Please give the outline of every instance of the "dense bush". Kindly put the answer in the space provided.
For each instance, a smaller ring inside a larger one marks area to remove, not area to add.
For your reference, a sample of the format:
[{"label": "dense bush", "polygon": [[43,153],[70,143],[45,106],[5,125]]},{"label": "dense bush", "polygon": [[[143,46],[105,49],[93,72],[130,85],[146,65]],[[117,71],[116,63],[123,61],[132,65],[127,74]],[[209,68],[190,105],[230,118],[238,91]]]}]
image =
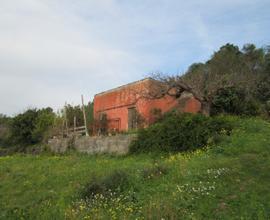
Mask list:
[{"label": "dense bush", "polygon": [[54,123],[56,117],[51,108],[47,108],[38,111],[38,117],[36,118],[35,127],[33,131],[32,132],[32,138],[38,142],[48,139],[50,129]]},{"label": "dense bush", "polygon": [[[10,147],[12,146],[19,150],[25,149],[26,146],[37,144],[42,142],[46,142],[51,136],[55,136],[63,133],[63,125],[65,121],[64,113],[66,113],[67,124],[69,128],[74,126],[74,117],[76,117],[77,122],[76,126],[82,126],[84,123],[82,111],[80,106],[75,106],[67,105],[64,112],[64,110],[58,114],[54,113],[52,108],[49,107],[40,109],[32,108],[34,109],[29,109],[11,118],[5,116],[0,114],[0,145],[8,146]],[[90,122],[93,120],[93,103],[89,102],[85,108],[87,115],[87,121]]]},{"label": "dense bush", "polygon": [[37,110],[35,109],[30,109],[25,112],[20,114],[19,114],[13,118],[13,120],[11,126],[11,136],[13,143],[17,144],[21,144],[25,145],[28,144],[32,144],[36,142],[33,138],[32,135],[33,130],[35,129],[35,125],[36,119],[38,116]]},{"label": "dense bush", "polygon": [[38,143],[45,137],[46,133],[53,124],[55,115],[52,109],[50,108],[47,108],[43,109],[39,109],[41,110],[34,109],[30,109],[28,110],[23,113],[19,114],[12,119],[12,122],[10,128],[11,135],[11,139],[13,144],[25,145],[29,145],[33,144]]},{"label": "dense bush", "polygon": [[97,177],[92,178],[90,182],[86,184],[81,193],[82,198],[85,199],[89,199],[98,194],[102,194],[104,196],[112,192],[118,193],[123,191],[128,187],[129,183],[129,175],[125,172],[121,170],[116,170],[109,175],[103,178],[95,178]]},{"label": "dense bush", "polygon": [[221,133],[228,133],[231,129],[232,125],[222,117],[214,117],[216,118],[209,117],[199,114],[189,114],[187,113],[183,114],[175,112],[172,112],[167,114],[158,122],[145,129],[139,130],[137,140],[133,141],[130,146],[130,153],[141,152],[150,152],[157,151],[170,152],[187,151],[192,150],[203,147],[209,142],[215,141],[216,137]]},{"label": "dense bush", "polygon": [[249,116],[254,115],[258,115],[260,111],[260,106],[258,102],[254,98],[250,97],[247,96],[246,92],[242,89],[234,87],[226,87],[228,88],[223,88],[218,90],[214,96],[212,102],[211,110],[211,114],[214,115],[221,113],[225,113],[239,115],[247,115]]},{"label": "dense bush", "polygon": [[11,118],[4,115],[0,114],[0,144],[1,146],[5,146],[9,144],[10,129],[10,125],[12,121],[12,119]]},{"label": "dense bush", "polygon": [[265,108],[269,116],[270,116],[270,101],[267,101],[265,105]]},{"label": "dense bush", "polygon": [[[177,80],[181,79],[192,88],[194,94],[207,100],[211,106],[213,105],[212,113],[218,114],[221,113],[227,113],[239,115],[264,115],[266,102],[270,100],[270,46],[259,48],[252,44],[245,44],[241,50],[237,45],[229,44],[224,45],[210,57],[211,58],[204,63],[196,63],[192,64],[184,75],[174,78]],[[182,84],[175,82],[169,84],[175,86]],[[205,105],[205,113],[209,109],[207,105]],[[180,87],[178,91],[182,91]]]}]

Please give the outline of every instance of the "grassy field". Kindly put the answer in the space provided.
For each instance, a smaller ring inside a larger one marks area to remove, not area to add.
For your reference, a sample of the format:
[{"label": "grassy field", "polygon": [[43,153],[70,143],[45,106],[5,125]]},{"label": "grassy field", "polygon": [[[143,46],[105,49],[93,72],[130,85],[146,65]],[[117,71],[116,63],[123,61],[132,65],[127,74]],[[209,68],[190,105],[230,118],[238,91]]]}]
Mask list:
[{"label": "grassy field", "polygon": [[[121,157],[105,156],[90,156],[73,153],[61,156],[43,155],[36,156],[28,155],[19,155],[0,157],[0,219],[117,219],[270,219],[270,124],[260,119],[247,119],[231,118],[236,125],[230,137],[223,137],[221,142],[216,146],[191,153],[164,155],[137,155]],[[119,188],[115,188],[115,192],[108,191],[105,195],[98,193],[86,199],[82,196],[86,185],[92,182],[107,186],[119,184]]]}]

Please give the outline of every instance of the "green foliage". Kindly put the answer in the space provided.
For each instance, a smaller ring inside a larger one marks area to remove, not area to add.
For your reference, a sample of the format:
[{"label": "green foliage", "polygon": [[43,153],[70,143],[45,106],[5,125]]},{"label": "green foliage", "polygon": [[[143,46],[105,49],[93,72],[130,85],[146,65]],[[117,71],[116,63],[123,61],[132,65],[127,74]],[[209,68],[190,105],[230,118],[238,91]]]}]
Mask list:
[{"label": "green foliage", "polygon": [[225,88],[220,88],[214,96],[212,102],[211,110],[211,114],[214,115],[221,113],[225,113],[239,115],[258,115],[259,113],[260,107],[258,101],[251,97],[247,97],[246,93],[245,91],[238,88],[233,87],[229,87]]},{"label": "green foliage", "polygon": [[90,126],[94,121],[94,114],[93,110],[94,104],[93,102],[87,102],[89,103],[85,106],[86,118],[88,127],[90,130]]},{"label": "green foliage", "polygon": [[38,111],[38,115],[35,122],[35,127],[33,131],[32,132],[32,138],[38,142],[48,139],[49,132],[53,125],[56,117],[51,108],[47,108]]},{"label": "green foliage", "polygon": [[154,179],[159,177],[163,175],[166,175],[168,172],[168,167],[164,166],[166,165],[155,163],[154,166],[150,167],[147,167],[143,169],[143,173],[142,174],[144,179]]},{"label": "green foliage", "polygon": [[[270,52],[269,47],[258,48],[253,44],[245,44],[241,50],[238,46],[231,44],[226,44],[213,54],[211,58],[204,63],[198,63],[192,64],[182,78],[194,91],[197,94],[206,99],[211,106],[213,103],[214,110],[211,111],[216,114],[226,112],[236,114],[254,115],[264,111],[259,111],[259,106],[265,106],[265,102],[270,101]],[[242,103],[237,102],[242,98]],[[234,106],[228,106],[230,102]],[[245,105],[244,102],[248,102]]]},{"label": "green foliage", "polygon": [[269,71],[269,75],[267,78],[267,76],[262,79],[262,80],[257,83],[257,87],[256,92],[255,94],[257,99],[264,103],[265,102],[269,101],[270,99],[270,69]]},{"label": "green foliage", "polygon": [[269,115],[270,117],[270,100],[266,102],[266,107],[265,107],[267,112]]},{"label": "green foliage", "polygon": [[54,121],[55,115],[50,107],[38,110],[36,109],[30,109],[14,117],[11,124],[11,137],[12,143],[19,145],[23,145],[24,146],[38,143],[43,140],[43,139],[46,135],[48,131],[52,126]]},{"label": "green foliage", "polygon": [[10,125],[12,120],[11,118],[4,115],[0,114],[0,145],[1,145],[5,146],[9,144],[10,130]]},{"label": "green foliage", "polygon": [[78,126],[82,126],[84,125],[84,121],[82,109],[80,105],[73,106],[69,104],[65,106],[65,110],[68,126],[69,127],[73,127],[74,125],[74,117],[76,117],[76,125]]},{"label": "green foliage", "polygon": [[96,195],[99,194],[103,194],[101,195],[106,196],[112,192],[117,193],[119,193],[125,190],[129,185],[129,176],[125,171],[121,170],[116,170],[109,175],[103,178],[98,179],[97,177],[93,177],[91,181],[88,183],[86,185],[83,189],[81,193],[83,199],[88,199],[92,198]]},{"label": "green foliage", "polygon": [[11,137],[13,141],[13,143],[18,144],[27,145],[29,144],[33,144],[37,142],[37,140],[33,138],[33,132],[35,128],[36,118],[37,120],[38,114],[38,113],[36,109],[29,109],[23,113],[19,114],[13,118],[13,120],[11,126]]},{"label": "green foliage", "polygon": [[162,110],[159,108],[153,108],[150,110],[150,114],[151,118],[150,120],[152,124],[153,123],[157,121],[161,118],[162,118]]},{"label": "green foliage", "polygon": [[225,121],[221,118],[212,118],[199,114],[181,114],[177,112],[172,112],[167,114],[157,123],[152,125],[148,128],[140,130],[138,133],[138,138],[131,143],[130,150],[131,153],[144,152],[153,152],[157,151],[168,152],[174,152],[195,150],[195,149],[204,147],[209,141],[214,139],[223,129],[227,131],[231,129],[230,125]]},{"label": "green foliage", "polygon": [[[62,134],[64,122],[63,114],[56,115],[50,107],[47,108],[39,109],[29,109],[24,112],[19,114],[12,118],[9,118],[3,115],[0,115],[0,144],[7,145],[21,145],[22,147],[39,143],[43,141],[45,142],[50,136]],[[68,126],[73,128],[74,118],[76,116],[77,126],[83,126],[84,124],[83,114],[80,106],[75,106],[67,105],[66,109]],[[90,124],[93,120],[93,103],[89,102],[87,106],[85,106],[87,121],[88,128],[90,129]]]},{"label": "green foliage", "polygon": [[[65,111],[66,113],[68,127],[73,127],[74,125],[74,117],[76,117],[76,126],[84,126],[84,120],[82,108],[80,105],[73,106],[69,104],[65,106],[65,110],[63,109],[62,111],[63,115]],[[91,134],[91,127],[90,125],[94,122],[93,113],[93,102],[89,102],[85,107],[86,118],[88,130],[89,130]]]}]

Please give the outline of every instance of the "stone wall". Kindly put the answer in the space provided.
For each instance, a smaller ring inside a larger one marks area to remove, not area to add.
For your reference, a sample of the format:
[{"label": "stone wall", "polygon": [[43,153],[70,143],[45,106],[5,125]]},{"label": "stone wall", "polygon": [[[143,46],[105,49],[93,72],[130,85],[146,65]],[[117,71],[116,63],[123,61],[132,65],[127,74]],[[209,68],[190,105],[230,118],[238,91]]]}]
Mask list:
[{"label": "stone wall", "polygon": [[128,149],[130,142],[136,138],[136,136],[134,135],[117,135],[113,136],[100,136],[88,137],[84,136],[75,138],[76,137],[62,138],[57,138],[49,140],[49,141],[48,145],[52,152],[59,153],[63,153],[69,148],[73,148],[79,152],[83,152],[91,154],[100,154],[105,153],[123,155],[123,154],[127,154],[129,149]]},{"label": "stone wall", "polygon": [[48,145],[51,151],[55,153],[62,153],[66,152],[67,148],[68,149],[70,142],[71,139],[69,138],[53,138],[48,141]]}]

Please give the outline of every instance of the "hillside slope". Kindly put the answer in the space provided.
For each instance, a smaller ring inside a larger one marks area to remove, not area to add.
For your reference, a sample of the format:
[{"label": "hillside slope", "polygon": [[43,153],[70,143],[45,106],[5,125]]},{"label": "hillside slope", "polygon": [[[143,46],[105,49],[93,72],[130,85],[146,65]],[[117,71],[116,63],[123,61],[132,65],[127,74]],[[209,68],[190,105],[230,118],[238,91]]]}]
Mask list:
[{"label": "hillside slope", "polygon": [[[76,154],[70,154],[61,156],[43,155],[38,156],[24,155],[19,155],[0,157],[0,219],[154,219],[270,219],[270,193],[269,189],[270,175],[270,124],[260,119],[241,119],[233,117],[229,119],[235,123],[235,127],[230,137],[224,137],[218,146],[189,153],[169,155],[143,155],[119,157],[107,156],[92,156]],[[86,192],[102,192],[109,186],[115,190],[104,195],[98,193],[93,196],[88,194],[89,200],[84,200]],[[83,188],[88,184],[88,189]]]}]

